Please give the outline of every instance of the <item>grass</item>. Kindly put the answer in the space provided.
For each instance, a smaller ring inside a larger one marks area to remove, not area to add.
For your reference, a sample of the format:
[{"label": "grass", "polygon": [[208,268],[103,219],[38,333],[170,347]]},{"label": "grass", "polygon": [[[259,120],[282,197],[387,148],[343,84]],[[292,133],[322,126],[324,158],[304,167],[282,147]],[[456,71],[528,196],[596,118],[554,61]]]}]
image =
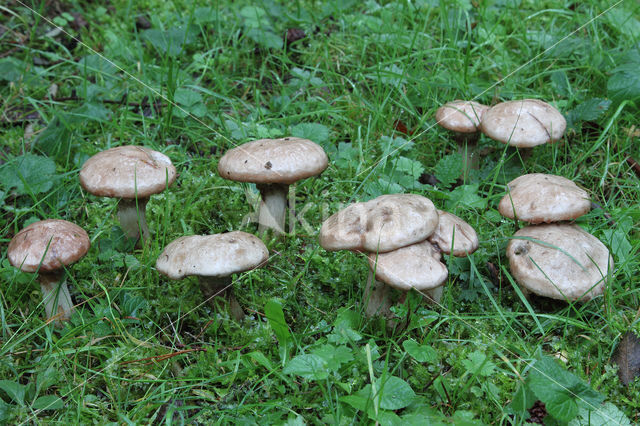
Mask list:
[{"label": "grass", "polygon": [[[637,422],[640,411],[640,381],[621,386],[610,357],[626,330],[640,332],[638,278],[640,186],[627,157],[638,159],[638,71],[639,9],[631,2],[586,1],[390,2],[259,2],[113,1],[101,6],[74,1],[24,2],[15,0],[0,8],[1,153],[0,182],[1,301],[0,416],[7,423],[368,423],[420,422],[523,424],[530,414],[512,403],[519,389],[535,388],[534,375],[568,388],[570,379],[542,368],[544,355],[554,357],[569,372]],[[362,296],[367,273],[366,258],[351,252],[325,252],[316,241],[321,221],[344,205],[390,192],[418,192],[468,221],[480,234],[481,248],[467,259],[448,259],[450,273],[441,307],[414,303],[408,328],[389,331],[382,320],[362,316]],[[271,256],[267,266],[235,277],[234,291],[250,315],[239,325],[201,300],[196,279],[170,281],[158,275],[153,265],[165,245],[179,236],[242,230],[255,234],[258,225],[248,220],[256,187],[219,178],[216,163],[225,150],[251,139],[303,135],[323,145],[331,161],[323,175],[297,183],[294,194],[300,220],[287,238],[266,240]],[[582,305],[523,298],[509,272],[504,248],[517,227],[495,211],[507,183],[518,175],[533,172],[553,173],[576,180],[601,207],[577,221],[613,250],[616,268],[604,296]],[[568,119],[569,129],[561,142],[536,148],[530,159],[482,136],[480,168],[465,182],[456,182],[460,165],[453,136],[435,125],[433,117],[438,106],[453,99],[474,99],[486,104],[531,97],[553,102]],[[180,173],[173,187],[150,200],[146,217],[155,236],[148,247],[136,250],[124,239],[115,219],[115,201],[87,195],[79,186],[78,171],[86,158],[109,147],[137,143],[166,153]],[[4,249],[13,235],[32,220],[65,218],[87,229],[93,243],[89,254],[67,271],[70,290],[78,308],[71,322],[60,330],[46,324],[36,279],[9,266]],[[578,408],[591,407],[588,393],[564,393]],[[283,34],[297,27],[307,36],[290,44],[283,43]],[[439,178],[436,186],[423,183],[429,174]],[[23,159],[26,152],[39,156],[30,163]],[[65,30],[53,33],[52,19]]]}]

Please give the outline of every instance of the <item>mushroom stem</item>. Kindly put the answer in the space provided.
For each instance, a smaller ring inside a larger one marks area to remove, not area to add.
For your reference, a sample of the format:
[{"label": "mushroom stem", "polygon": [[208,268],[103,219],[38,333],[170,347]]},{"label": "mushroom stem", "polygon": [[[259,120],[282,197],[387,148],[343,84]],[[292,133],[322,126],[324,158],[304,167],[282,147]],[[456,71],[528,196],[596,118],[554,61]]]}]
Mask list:
[{"label": "mushroom stem", "polygon": [[211,277],[199,276],[200,289],[205,297],[207,302],[213,309],[217,309],[216,302],[220,300],[219,298],[222,297],[226,299],[230,313],[235,320],[240,321],[244,318],[245,314],[242,308],[233,294],[232,280],[230,276],[222,277]]},{"label": "mushroom stem", "polygon": [[443,285],[440,286],[432,289],[426,290],[424,292],[428,297],[432,303],[433,304],[439,305],[441,301],[444,287]]},{"label": "mushroom stem", "polygon": [[137,239],[141,238],[146,243],[150,238],[150,232],[147,225],[145,214],[148,198],[129,199],[121,198],[118,204],[118,211],[117,213],[122,229],[128,238]]},{"label": "mushroom stem", "polygon": [[38,277],[43,295],[46,315],[48,320],[53,318],[57,326],[61,326],[63,322],[68,320],[71,316],[73,309],[73,304],[65,280],[63,279],[64,271],[54,271],[47,273],[40,272]]},{"label": "mushroom stem", "polygon": [[288,185],[284,184],[262,184],[257,187],[261,195],[261,200],[258,220],[259,224],[258,232],[262,233],[268,229],[272,229],[276,234],[283,234],[285,226],[285,214],[287,203]]},{"label": "mushroom stem", "polygon": [[368,317],[372,317],[378,315],[386,317],[391,317],[392,315],[390,308],[391,307],[390,292],[390,287],[381,281],[375,280],[373,271],[369,270],[369,273],[364,294],[365,308],[365,315]]}]

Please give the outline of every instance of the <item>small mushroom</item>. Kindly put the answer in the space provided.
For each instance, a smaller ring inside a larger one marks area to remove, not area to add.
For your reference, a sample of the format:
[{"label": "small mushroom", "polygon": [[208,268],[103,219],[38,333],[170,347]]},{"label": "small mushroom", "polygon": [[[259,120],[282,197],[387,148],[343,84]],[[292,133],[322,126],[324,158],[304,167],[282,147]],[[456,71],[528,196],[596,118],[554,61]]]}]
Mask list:
[{"label": "small mushroom", "polygon": [[477,141],[480,123],[484,113],[489,107],[473,101],[455,100],[455,101],[447,103],[438,108],[435,116],[437,124],[446,129],[454,132],[456,141],[458,145],[458,152],[462,155],[465,160],[465,178],[468,174],[470,169],[477,168],[478,162],[475,148]]},{"label": "small mushroom", "polygon": [[445,265],[440,262],[441,254],[429,241],[425,241],[384,253],[369,253],[368,258],[370,270],[375,273],[375,283],[370,274],[365,293],[365,299],[367,303],[365,310],[366,315],[371,317],[377,314],[389,316],[390,310],[389,289],[387,285],[404,292],[414,289],[428,295],[434,302],[439,303],[442,295],[442,286],[448,275],[448,271]]},{"label": "small mushroom", "polygon": [[161,153],[142,146],[122,146],[100,152],[87,160],[80,171],[80,183],[85,190],[94,195],[98,196],[119,198],[118,209],[118,217],[124,233],[130,238],[138,239],[141,235],[144,242],[148,241],[150,237],[145,215],[146,205],[150,196],[163,191],[174,182],[176,175],[176,170],[167,156]]},{"label": "small mushroom", "polygon": [[519,177],[508,183],[508,192],[501,200],[498,207],[499,213],[508,218],[517,219],[533,224],[555,222],[575,219],[589,212],[591,205],[589,194],[584,190],[580,188],[572,181],[561,176],[546,174],[528,174]]},{"label": "small mushroom", "polygon": [[603,293],[604,288],[614,265],[608,249],[599,240],[576,225],[570,224],[546,224],[527,226],[517,231],[507,246],[507,253],[511,273],[525,294],[529,292],[555,299],[574,301],[586,301]]},{"label": "small mushroom", "polygon": [[41,286],[47,319],[54,319],[57,325],[69,319],[73,310],[73,304],[64,277],[64,268],[82,258],[87,252],[90,247],[90,241],[86,232],[80,227],[68,221],[56,219],[50,219],[33,223],[19,231],[10,241],[7,252],[8,259],[11,264],[25,272],[36,272]]},{"label": "small mushroom", "polygon": [[328,158],[322,147],[310,140],[292,137],[277,139],[262,139],[243,144],[226,152],[219,162],[218,170],[221,177],[235,181],[255,183],[261,195],[261,201],[259,215],[259,232],[263,232],[267,229],[271,229],[280,234],[284,233],[287,198],[289,185],[306,178],[320,174],[328,166]]},{"label": "small mushroom", "polygon": [[427,238],[430,242],[438,247],[444,254],[452,254],[457,257],[464,257],[474,252],[479,247],[479,241],[476,231],[466,222],[454,214],[440,210],[438,210],[439,219],[438,226],[434,232]]},{"label": "small mushroom", "polygon": [[201,290],[211,306],[215,309],[215,302],[218,296],[226,297],[232,316],[239,321],[244,317],[244,312],[234,296],[231,278],[231,274],[247,271],[260,266],[268,259],[268,250],[262,241],[255,236],[241,231],[234,231],[227,233],[211,235],[181,237],[168,244],[158,258],[156,264],[157,271],[171,279],[178,280],[188,276],[198,276]]}]

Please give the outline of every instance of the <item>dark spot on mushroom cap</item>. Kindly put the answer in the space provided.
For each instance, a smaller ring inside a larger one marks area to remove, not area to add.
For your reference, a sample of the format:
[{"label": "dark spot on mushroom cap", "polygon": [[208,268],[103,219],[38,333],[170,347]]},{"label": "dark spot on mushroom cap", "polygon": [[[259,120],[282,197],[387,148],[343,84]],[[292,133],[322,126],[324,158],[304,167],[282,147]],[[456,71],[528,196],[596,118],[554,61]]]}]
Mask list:
[{"label": "dark spot on mushroom cap", "polygon": [[272,164],[269,160],[267,163],[266,162],[264,167],[267,169],[271,169],[272,168]]},{"label": "dark spot on mushroom cap", "polygon": [[528,244],[525,243],[517,246],[514,251],[514,254],[519,255],[523,255],[529,252]]}]

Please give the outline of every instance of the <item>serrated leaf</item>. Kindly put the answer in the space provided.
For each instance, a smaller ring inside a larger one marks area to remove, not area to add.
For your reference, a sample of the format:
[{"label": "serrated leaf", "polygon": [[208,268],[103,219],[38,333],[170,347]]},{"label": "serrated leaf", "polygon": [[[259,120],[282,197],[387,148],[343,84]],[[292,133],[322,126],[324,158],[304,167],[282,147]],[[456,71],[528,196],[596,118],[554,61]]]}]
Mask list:
[{"label": "serrated leaf", "polygon": [[564,394],[559,394],[553,399],[545,403],[545,407],[547,411],[551,416],[560,421],[565,423],[575,418],[578,413],[578,406],[575,400],[570,395],[563,393]]},{"label": "serrated leaf", "polygon": [[311,140],[321,145],[329,141],[329,128],[321,124],[317,123],[301,123],[296,125],[291,128],[291,132],[292,136]]},{"label": "serrated leaf", "polygon": [[437,163],[434,169],[434,173],[439,182],[441,187],[448,188],[461,176],[464,168],[464,164],[462,156],[456,153],[443,156]]},{"label": "serrated leaf", "polygon": [[31,408],[35,410],[56,410],[64,408],[64,401],[60,398],[54,395],[46,395],[36,399],[31,405]]},{"label": "serrated leaf", "polygon": [[616,102],[620,102],[624,100],[635,100],[640,98],[640,61],[637,52],[633,51],[628,53],[619,66],[614,69],[612,74],[607,83],[607,92],[610,98]]},{"label": "serrated leaf", "polygon": [[479,188],[479,184],[473,184],[471,185],[462,185],[456,188],[451,192],[449,194],[449,198],[446,202],[447,209],[452,210],[460,205],[462,205],[470,208],[481,209],[485,209],[487,205],[487,200],[478,194]]},{"label": "serrated leaf", "polygon": [[569,422],[568,426],[590,426],[594,425],[605,426],[631,426],[632,424],[628,417],[613,404],[609,402],[610,403],[601,404],[594,410],[589,410],[583,407],[579,409],[578,417]]},{"label": "serrated leaf", "polygon": [[576,119],[584,121],[589,121],[596,120],[606,112],[611,104],[610,100],[599,98],[592,98],[578,105],[578,106],[569,112],[573,114],[574,121]]},{"label": "serrated leaf", "polygon": [[57,177],[55,173],[56,169],[54,161],[47,157],[29,153],[16,157],[9,162],[0,167],[0,185],[7,189],[14,188],[18,195],[23,195],[31,193],[36,194],[48,191],[52,188],[54,182]]},{"label": "serrated leaf", "polygon": [[327,364],[323,358],[314,354],[305,354],[303,355],[299,355],[295,357],[288,362],[283,370],[284,374],[295,374],[310,380],[322,380],[328,378]]},{"label": "serrated leaf", "polygon": [[311,353],[319,356],[325,360],[328,369],[337,372],[342,364],[352,361],[354,358],[351,349],[343,345],[336,347],[329,344],[325,344],[313,349]]},{"label": "serrated leaf", "polygon": [[435,363],[438,359],[437,351],[431,347],[426,345],[419,345],[415,340],[409,339],[403,342],[403,347],[416,361],[421,362]]},{"label": "serrated leaf", "polygon": [[495,368],[495,364],[488,360],[486,354],[479,351],[474,351],[473,353],[469,354],[468,358],[462,361],[462,363],[467,370],[475,375],[486,376],[490,376]]}]

